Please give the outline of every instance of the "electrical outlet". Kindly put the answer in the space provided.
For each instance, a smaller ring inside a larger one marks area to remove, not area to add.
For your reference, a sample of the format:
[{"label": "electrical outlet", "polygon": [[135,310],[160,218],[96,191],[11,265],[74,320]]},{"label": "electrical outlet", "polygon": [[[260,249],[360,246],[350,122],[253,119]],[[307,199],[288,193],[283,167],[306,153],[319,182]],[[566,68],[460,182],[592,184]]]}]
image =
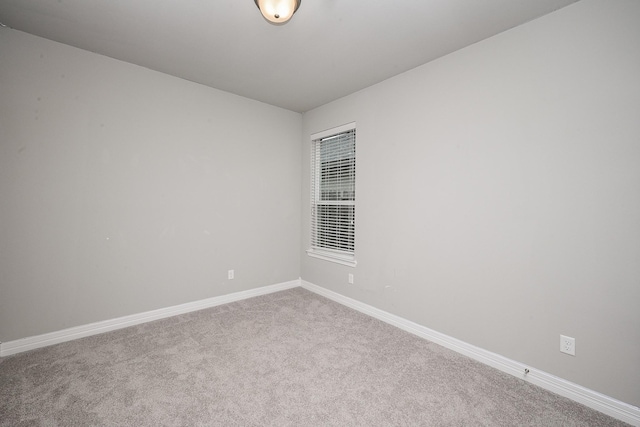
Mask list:
[{"label": "electrical outlet", "polygon": [[348,275],[348,283],[350,284],[354,284],[354,275],[350,273]]},{"label": "electrical outlet", "polygon": [[234,270],[228,270],[228,278],[229,280],[233,280],[234,278]]},{"label": "electrical outlet", "polygon": [[575,356],[575,338],[570,337],[562,335],[560,335],[560,351],[563,353],[569,354],[570,355]]}]

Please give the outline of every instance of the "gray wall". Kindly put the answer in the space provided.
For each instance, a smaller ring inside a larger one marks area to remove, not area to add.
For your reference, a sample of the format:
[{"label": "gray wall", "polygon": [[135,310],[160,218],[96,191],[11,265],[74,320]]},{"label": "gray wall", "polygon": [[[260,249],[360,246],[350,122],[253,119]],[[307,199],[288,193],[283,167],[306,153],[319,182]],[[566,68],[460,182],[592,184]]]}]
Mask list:
[{"label": "gray wall", "polygon": [[[12,30],[0,27],[0,341],[8,341],[99,321],[299,278],[300,206],[300,149],[301,115]],[[236,280],[227,281],[227,269],[235,269]]]},{"label": "gray wall", "polygon": [[[301,254],[309,243],[309,134],[356,120],[357,124],[357,268],[346,267],[302,255],[302,278],[459,339],[640,407],[640,139],[640,2],[632,0],[600,1],[585,0],[303,115],[303,226]],[[572,357],[559,352],[559,334],[576,337],[577,356]],[[355,285],[347,285],[347,273],[355,274]]]}]

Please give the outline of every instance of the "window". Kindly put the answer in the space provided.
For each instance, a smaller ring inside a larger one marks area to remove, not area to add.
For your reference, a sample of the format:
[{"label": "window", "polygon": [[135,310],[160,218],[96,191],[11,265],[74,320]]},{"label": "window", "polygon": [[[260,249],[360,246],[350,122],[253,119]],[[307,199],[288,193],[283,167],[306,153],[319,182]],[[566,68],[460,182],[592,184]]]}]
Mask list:
[{"label": "window", "polygon": [[355,189],[356,155],[356,135],[355,122],[340,127],[312,135],[311,158],[311,248],[306,252],[311,256],[355,267],[355,210],[356,206]]}]

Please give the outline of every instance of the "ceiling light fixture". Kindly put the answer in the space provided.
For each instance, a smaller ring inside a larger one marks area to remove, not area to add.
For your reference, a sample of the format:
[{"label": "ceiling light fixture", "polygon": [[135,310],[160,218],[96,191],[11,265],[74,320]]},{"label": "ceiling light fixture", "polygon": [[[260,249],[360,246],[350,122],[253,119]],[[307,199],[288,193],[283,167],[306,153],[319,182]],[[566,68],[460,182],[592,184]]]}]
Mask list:
[{"label": "ceiling light fixture", "polygon": [[257,6],[260,10],[264,18],[273,24],[280,25],[288,22],[299,7],[301,3],[301,0],[254,0]]}]

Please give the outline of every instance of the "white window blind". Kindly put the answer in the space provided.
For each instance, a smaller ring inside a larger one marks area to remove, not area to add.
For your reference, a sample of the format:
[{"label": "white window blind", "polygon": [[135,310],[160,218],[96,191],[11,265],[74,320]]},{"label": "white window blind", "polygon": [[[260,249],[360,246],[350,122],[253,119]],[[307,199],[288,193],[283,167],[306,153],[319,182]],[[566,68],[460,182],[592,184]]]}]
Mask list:
[{"label": "white window blind", "polygon": [[312,140],[311,159],[311,249],[307,252],[311,255],[352,266],[355,266],[355,216],[356,200],[355,191],[356,169],[356,131],[353,127],[347,130],[341,130],[337,133],[324,136]]}]

